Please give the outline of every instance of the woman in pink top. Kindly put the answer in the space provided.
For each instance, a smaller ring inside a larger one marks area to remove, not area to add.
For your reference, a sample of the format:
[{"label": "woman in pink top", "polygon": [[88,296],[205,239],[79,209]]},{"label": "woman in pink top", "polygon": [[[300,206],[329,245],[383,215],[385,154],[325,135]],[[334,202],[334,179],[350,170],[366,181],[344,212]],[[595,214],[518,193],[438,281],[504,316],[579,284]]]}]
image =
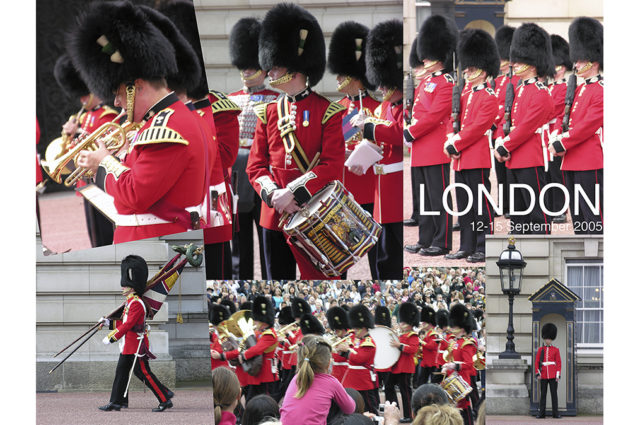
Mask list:
[{"label": "woman in pink top", "polygon": [[355,410],[355,402],[348,394],[337,379],[328,374],[331,360],[331,347],[323,338],[312,335],[307,335],[302,339],[298,352],[298,372],[287,389],[280,411],[282,425],[325,425],[333,399],[345,414],[352,414]]}]

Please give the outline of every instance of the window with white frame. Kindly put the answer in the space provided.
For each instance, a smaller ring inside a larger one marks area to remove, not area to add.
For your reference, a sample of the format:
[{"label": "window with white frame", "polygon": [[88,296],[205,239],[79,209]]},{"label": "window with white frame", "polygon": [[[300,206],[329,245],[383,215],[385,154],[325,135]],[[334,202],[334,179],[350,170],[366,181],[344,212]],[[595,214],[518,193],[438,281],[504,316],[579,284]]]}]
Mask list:
[{"label": "window with white frame", "polygon": [[603,260],[567,260],[566,267],[566,285],[582,299],[576,304],[575,327],[576,342],[579,348],[603,348],[603,318],[604,314],[603,301]]}]

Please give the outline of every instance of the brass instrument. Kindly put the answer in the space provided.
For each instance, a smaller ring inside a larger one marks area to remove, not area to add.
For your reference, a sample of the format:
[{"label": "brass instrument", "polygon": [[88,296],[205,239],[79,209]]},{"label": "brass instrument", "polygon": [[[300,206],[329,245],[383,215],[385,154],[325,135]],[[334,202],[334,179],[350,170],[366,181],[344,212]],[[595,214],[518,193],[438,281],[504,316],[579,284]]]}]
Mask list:
[{"label": "brass instrument", "polygon": [[299,326],[298,322],[293,322],[289,324],[284,326],[277,330],[276,331],[277,336],[280,338],[280,337],[284,338],[289,331],[295,332]]},{"label": "brass instrument", "polygon": [[341,338],[334,334],[329,334],[324,337],[327,341],[331,347],[333,349],[334,349],[339,345],[351,339],[351,335],[346,335],[345,337]]},{"label": "brass instrument", "polygon": [[[225,338],[221,343],[224,351],[238,350],[241,351],[256,344],[257,341],[254,332],[254,323],[249,310],[239,310],[228,319],[222,322],[218,326],[219,330],[222,328]],[[262,366],[263,356],[259,355],[245,361],[241,365],[244,370],[252,376],[256,376],[260,371]],[[239,361],[237,360],[230,360],[230,364],[236,366],[240,365]]]},{"label": "brass instrument", "polygon": [[473,365],[476,370],[485,370],[486,365],[486,361],[484,355],[479,350],[473,357]]}]

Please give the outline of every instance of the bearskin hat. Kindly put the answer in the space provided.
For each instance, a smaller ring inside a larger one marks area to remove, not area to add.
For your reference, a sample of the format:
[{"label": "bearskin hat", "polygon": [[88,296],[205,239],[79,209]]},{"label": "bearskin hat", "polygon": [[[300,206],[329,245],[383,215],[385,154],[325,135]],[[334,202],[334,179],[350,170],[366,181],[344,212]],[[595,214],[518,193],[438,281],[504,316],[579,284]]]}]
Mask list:
[{"label": "bearskin hat", "polygon": [[265,323],[270,327],[274,325],[275,313],[273,305],[271,301],[264,296],[258,296],[253,300],[252,311],[252,317],[254,321],[259,321]]},{"label": "bearskin hat", "polygon": [[209,306],[209,322],[216,326],[223,321],[227,320],[230,316],[230,313],[226,306],[220,304],[210,303]]},{"label": "bearskin hat", "polygon": [[399,322],[403,322],[408,324],[412,326],[419,326],[420,319],[420,315],[417,306],[413,303],[409,302],[405,302],[400,305],[398,313],[399,318]]},{"label": "bearskin hat", "polygon": [[365,54],[367,80],[373,85],[377,87],[385,87],[398,89],[403,87],[403,73],[402,66],[403,56],[402,52],[403,36],[402,22],[399,20],[389,20],[377,24],[369,33],[367,39],[367,46]]},{"label": "bearskin hat", "polygon": [[413,42],[411,46],[409,58],[409,64],[411,68],[414,68],[419,67],[423,65],[423,63],[419,58],[417,54],[417,37]]},{"label": "bearskin hat", "polygon": [[569,28],[569,33],[570,55],[571,62],[576,62],[582,60],[592,62],[599,62],[601,70],[603,67],[603,25],[598,21],[592,18],[586,17],[577,17],[571,24]]},{"label": "bearskin hat", "polygon": [[421,321],[432,325],[432,326],[436,326],[436,314],[435,310],[431,307],[430,306],[426,306],[422,308],[420,318]]},{"label": "bearskin hat", "polygon": [[441,309],[436,312],[436,322],[438,327],[442,329],[448,327],[449,323],[449,312],[445,309]]},{"label": "bearskin hat", "polygon": [[331,308],[327,311],[326,316],[328,323],[329,327],[333,330],[349,330],[349,325],[347,311],[340,307],[336,306]]},{"label": "bearskin hat", "polygon": [[474,67],[485,71],[489,77],[494,77],[499,74],[500,66],[500,60],[496,43],[489,33],[480,29],[465,29],[460,33],[460,37],[458,45],[458,50],[461,68],[463,70],[469,67]]},{"label": "bearskin hat", "polygon": [[240,70],[249,69],[261,69],[258,57],[258,47],[261,24],[256,18],[247,17],[241,19],[232,27],[229,38],[229,47],[231,62],[234,66]]},{"label": "bearskin hat", "polygon": [[69,97],[77,99],[84,96],[88,95],[90,92],[87,86],[81,78],[68,55],[64,54],[58,58],[54,67],[54,76],[58,84]]},{"label": "bearskin hat", "polygon": [[374,321],[375,325],[380,325],[388,327],[392,327],[391,314],[388,308],[384,306],[376,306],[374,313]]},{"label": "bearskin hat", "polygon": [[253,306],[253,302],[250,301],[246,301],[239,306],[239,310],[247,310],[252,311]]},{"label": "bearskin hat", "polygon": [[511,44],[515,30],[515,28],[507,25],[504,25],[497,30],[495,34],[495,39],[498,49],[499,55],[501,60],[510,60],[510,50]]},{"label": "bearskin hat", "polygon": [[346,304],[342,304],[340,307],[347,312],[349,311],[350,307],[349,308],[348,304],[344,303]]},{"label": "bearskin hat", "polygon": [[374,320],[373,316],[369,310],[365,305],[361,304],[355,304],[348,312],[349,323],[351,328],[366,328],[370,329],[374,327]]},{"label": "bearskin hat", "polygon": [[170,40],[150,20],[146,13],[139,7],[128,1],[121,2],[93,2],[87,10],[80,15],[72,30],[67,36],[67,50],[73,62],[92,93],[104,100],[113,98],[113,92],[123,83],[132,82],[138,79],[154,80],[177,74],[178,70],[174,48]]},{"label": "bearskin hat", "polygon": [[146,262],[142,257],[135,255],[129,255],[122,260],[121,265],[121,287],[132,287],[137,295],[141,295],[145,292],[148,275],[148,267]]},{"label": "bearskin hat", "polygon": [[[200,99],[206,96],[208,92],[208,86],[198,28],[194,6],[192,1],[188,0],[171,0],[162,4],[158,10],[172,21],[193,51],[193,55],[184,52],[182,58],[178,57],[179,74],[189,74],[180,77],[172,76],[172,80],[178,78],[183,81],[182,87],[186,88],[188,97],[195,99]],[[168,81],[170,86],[172,81]],[[181,63],[184,59],[185,63]]]},{"label": "bearskin hat", "polygon": [[282,326],[284,326],[290,324],[295,321],[294,320],[294,319],[291,306],[285,306],[280,309],[280,312],[278,316],[278,323]]},{"label": "bearskin hat", "polygon": [[334,74],[347,76],[355,78],[361,81],[366,88],[372,90],[376,88],[368,82],[366,75],[366,65],[365,61],[366,41],[369,30],[365,25],[352,21],[348,21],[340,24],[334,31],[329,45],[328,62],[329,71]]},{"label": "bearskin hat", "polygon": [[456,48],[458,40],[458,30],[454,22],[447,18],[441,15],[432,15],[423,22],[419,31],[417,46],[417,55],[421,61],[428,60],[434,60],[442,62],[445,68],[445,72],[451,71],[452,67],[453,54]]},{"label": "bearskin hat", "polygon": [[224,306],[229,310],[230,314],[232,314],[236,312],[237,310],[236,306],[234,302],[226,298],[222,300],[221,299],[220,304]]},{"label": "bearskin hat", "polygon": [[510,52],[510,60],[515,63],[517,62],[527,64],[536,67],[539,76],[549,76],[550,70],[552,75],[556,74],[553,71],[554,67],[552,57],[551,41],[547,32],[536,24],[532,23],[525,23],[516,29],[513,36]]},{"label": "bearskin hat", "polygon": [[469,311],[465,305],[461,303],[455,303],[450,309],[449,316],[449,320],[450,326],[462,329],[468,334],[471,332],[471,315]]},{"label": "bearskin hat", "polygon": [[569,43],[565,39],[558,35],[555,34],[551,35],[552,51],[555,66],[564,66],[568,72],[574,67],[570,59],[570,54]]},{"label": "bearskin hat", "polygon": [[291,305],[294,319],[300,318],[303,314],[307,313],[311,313],[311,308],[309,304],[304,299],[297,297],[293,298]]},{"label": "bearskin hat", "polygon": [[325,43],[323,33],[315,17],[303,8],[291,3],[279,3],[267,12],[262,24],[259,39],[259,58],[260,68],[267,71],[275,67],[284,67],[290,72],[298,72],[307,75],[310,87],[315,86],[321,79],[324,73],[326,62]]},{"label": "bearskin hat", "polygon": [[321,323],[316,317],[309,313],[306,313],[301,317],[300,322],[300,327],[302,335],[312,334],[321,335],[325,334],[325,329]]},{"label": "bearskin hat", "polygon": [[550,323],[547,323],[542,327],[541,332],[541,336],[543,340],[545,339],[549,339],[554,340],[557,336],[557,328],[554,324]]}]

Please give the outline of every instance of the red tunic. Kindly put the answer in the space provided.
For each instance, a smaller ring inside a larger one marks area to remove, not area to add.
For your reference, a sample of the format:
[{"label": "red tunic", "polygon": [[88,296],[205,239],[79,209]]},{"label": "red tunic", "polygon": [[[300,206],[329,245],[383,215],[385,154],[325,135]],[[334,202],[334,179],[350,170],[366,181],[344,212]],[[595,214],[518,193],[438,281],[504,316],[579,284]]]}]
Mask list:
[{"label": "red tunic", "polygon": [[[148,349],[148,340],[145,327],[145,308],[142,300],[136,295],[132,294],[128,296],[125,307],[123,311],[122,321],[115,321],[115,329],[108,334],[112,343],[124,337],[124,343],[121,343],[121,353],[124,355],[138,354],[144,352]],[[140,344],[140,335],[144,335],[142,344]]]},{"label": "red tunic", "polygon": [[541,379],[558,379],[561,375],[561,358],[559,349],[554,346],[540,346],[537,351],[535,361],[535,375],[540,374]]},{"label": "red tunic", "polygon": [[453,335],[447,332],[446,334],[445,332],[444,339],[440,340],[437,359],[436,366],[440,367],[446,363],[444,359],[444,355],[448,352],[449,343],[453,337]]},{"label": "red tunic", "polygon": [[221,163],[223,168],[227,169],[233,165],[237,156],[239,144],[239,124],[237,118],[241,111],[239,107],[227,97],[224,93],[213,90],[211,90],[208,95],[212,110],[215,123],[216,133],[216,138],[218,142],[218,149],[221,159]]},{"label": "red tunic", "polygon": [[[493,138],[504,137],[503,127],[504,121],[504,113],[506,94],[509,79],[507,75],[499,75],[495,80],[496,83],[495,92],[498,98],[498,112],[495,121],[496,130],[494,131]],[[514,89],[514,93],[520,79],[518,76],[513,76],[511,79]]]},{"label": "red tunic", "polygon": [[170,222],[145,225],[117,225],[114,234],[114,243],[119,243],[183,232],[191,229],[187,207],[202,207],[205,193],[205,142],[194,114],[172,93],[168,95],[156,105],[158,109],[154,115],[148,119],[138,133],[124,162],[120,163],[112,156],[106,157],[100,164],[106,171],[104,190],[114,198],[116,208],[119,214],[128,215],[151,214]]},{"label": "red tunic", "polygon": [[[476,341],[471,338],[457,338],[450,341],[449,346],[451,353],[447,360],[455,362],[459,365],[459,369],[457,372],[460,376],[467,384],[471,385],[471,377],[474,373],[473,358],[477,351]],[[464,409],[470,406],[470,402],[468,398],[466,398],[457,403],[457,407],[460,409]],[[449,371],[448,376],[454,372]]]},{"label": "red tunic", "polygon": [[550,133],[557,129],[559,133],[562,133],[562,121],[564,116],[565,102],[565,98],[567,89],[567,85],[564,79],[558,82],[554,82],[549,88],[549,90],[553,100],[553,117],[550,123]]},{"label": "red tunic", "polygon": [[438,350],[440,345],[438,341],[439,335],[434,329],[430,329],[427,333],[424,340],[421,342],[422,346],[422,360],[419,366],[426,367],[432,367],[437,366]]},{"label": "red tunic", "polygon": [[373,365],[376,349],[376,345],[372,338],[367,334],[364,338],[356,343],[354,348],[356,352],[348,354],[348,368],[342,379],[342,385],[346,388],[352,388],[359,391],[374,389],[378,387],[377,376],[374,371]]},{"label": "red tunic", "polygon": [[[347,190],[352,193],[357,203],[361,205],[373,203],[375,198],[374,189],[377,180],[371,167],[364,175],[360,176],[350,172],[347,167],[343,167],[343,182]],[[352,101],[349,97],[345,97],[338,102],[346,108],[341,118],[344,119],[344,117],[355,109],[360,110],[360,101],[358,97],[354,97]],[[373,116],[375,110],[381,103],[377,101],[367,93],[362,98],[363,109],[367,115]],[[350,152],[358,145],[357,141],[350,140],[345,142],[345,149]]]},{"label": "red tunic", "polygon": [[[331,375],[335,377],[338,381],[342,382],[344,375],[348,368],[348,359],[335,352],[332,352],[333,363]],[[351,338],[350,346],[351,344],[352,346],[355,340],[355,335],[350,331],[349,335]]]},{"label": "red tunic", "polygon": [[419,346],[419,337],[417,333],[410,331],[400,336],[399,339],[400,343],[404,344],[401,349],[401,356],[392,368],[391,373],[395,374],[406,373],[411,374],[415,372],[415,362],[414,358]]},{"label": "red tunic", "polygon": [[[210,349],[222,353],[223,351],[219,336],[218,335],[216,330],[214,329],[213,333],[210,334]],[[212,356],[211,361],[211,368],[212,370],[218,367],[225,367],[230,368],[228,361],[219,359],[214,359]]]},{"label": "red tunic", "polygon": [[302,338],[302,334],[299,328],[296,332],[288,334],[283,344],[282,365],[283,369],[289,370],[293,367],[297,366],[297,350],[295,346]]},{"label": "red tunic", "polygon": [[[275,352],[278,345],[278,340],[274,329],[270,328],[263,331],[260,335],[256,335],[257,341],[255,345],[249,348],[242,353],[245,359],[249,359],[262,354],[263,357],[261,371],[255,376],[247,375],[247,385],[258,385],[262,383],[279,381],[278,371],[275,362]],[[241,353],[237,350],[225,352],[226,360],[236,359]],[[238,370],[242,368],[241,364],[237,369]]]}]

